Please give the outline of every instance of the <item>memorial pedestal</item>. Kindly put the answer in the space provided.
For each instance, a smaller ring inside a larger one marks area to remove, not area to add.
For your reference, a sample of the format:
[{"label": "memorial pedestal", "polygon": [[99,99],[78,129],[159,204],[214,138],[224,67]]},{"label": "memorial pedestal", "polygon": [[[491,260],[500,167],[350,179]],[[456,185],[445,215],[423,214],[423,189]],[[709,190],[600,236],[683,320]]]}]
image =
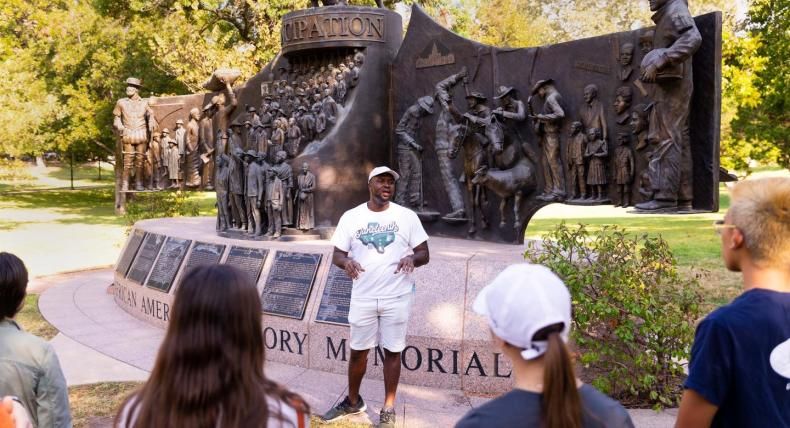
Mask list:
[{"label": "memorial pedestal", "polygon": [[[201,263],[228,263],[243,269],[255,279],[263,304],[263,332],[267,359],[296,366],[345,374],[349,355],[347,315],[351,282],[343,271],[330,264],[333,248],[326,239],[290,242],[235,240],[215,235],[215,218],[172,218],[139,221],[121,253],[114,274],[114,299],[119,306],[137,318],[162,328],[167,325],[174,294],[179,282],[188,268]],[[416,292],[407,334],[407,347],[402,354],[401,383],[461,390],[483,394],[504,392],[511,386],[510,365],[491,345],[489,329],[485,320],[473,313],[471,305],[479,290],[508,265],[523,261],[523,246],[497,244],[433,237],[429,239],[430,264],[415,270]],[[383,350],[377,349],[370,353],[367,376],[382,379]]]}]

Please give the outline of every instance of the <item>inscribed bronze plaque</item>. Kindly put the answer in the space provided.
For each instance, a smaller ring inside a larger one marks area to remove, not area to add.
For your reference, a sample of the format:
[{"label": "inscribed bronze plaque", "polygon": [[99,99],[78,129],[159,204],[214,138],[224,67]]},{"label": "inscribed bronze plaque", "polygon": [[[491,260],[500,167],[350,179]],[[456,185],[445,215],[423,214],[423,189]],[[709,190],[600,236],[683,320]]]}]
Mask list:
[{"label": "inscribed bronze plaque", "polygon": [[225,262],[225,264],[233,265],[248,274],[253,282],[257,284],[263,266],[269,250],[232,246]]},{"label": "inscribed bronze plaque", "polygon": [[287,252],[278,251],[261,295],[263,312],[269,314],[299,319],[303,318],[306,305],[321,259],[322,255],[318,254]]},{"label": "inscribed bronze plaque", "polygon": [[198,265],[211,265],[218,264],[226,247],[225,245],[208,243],[196,242],[191,251],[186,263],[185,272]]},{"label": "inscribed bronze plaque", "polygon": [[317,315],[316,316],[316,322],[344,325],[348,325],[348,315],[353,282],[346,272],[333,264],[330,268],[327,282],[323,291]]},{"label": "inscribed bronze plaque", "polygon": [[145,286],[167,293],[169,291],[177,273],[186,255],[188,249],[192,241],[191,240],[169,237],[164,245],[160,255]]},{"label": "inscribed bronze plaque", "polygon": [[142,245],[129,271],[127,278],[130,280],[142,285],[147,277],[153,266],[160,249],[165,239],[163,235],[148,233],[145,237]]},{"label": "inscribed bronze plaque", "polygon": [[145,236],[146,232],[135,228],[130,237],[128,243],[121,257],[116,266],[116,272],[124,276],[128,273],[130,266],[142,243]]}]

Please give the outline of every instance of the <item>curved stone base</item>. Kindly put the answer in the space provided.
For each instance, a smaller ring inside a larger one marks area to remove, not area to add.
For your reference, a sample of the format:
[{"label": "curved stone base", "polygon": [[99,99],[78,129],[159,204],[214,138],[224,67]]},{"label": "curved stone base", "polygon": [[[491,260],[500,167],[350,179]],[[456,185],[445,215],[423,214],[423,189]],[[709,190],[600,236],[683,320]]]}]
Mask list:
[{"label": "curved stone base", "polygon": [[[485,321],[470,310],[473,300],[479,290],[507,265],[523,261],[523,247],[432,237],[429,241],[431,262],[415,271],[416,294],[407,334],[407,347],[402,354],[403,368],[400,381],[409,384],[461,390],[478,393],[499,393],[511,387],[510,364],[491,346],[489,329]],[[281,252],[296,252],[320,255],[320,262],[304,308],[304,316],[300,319],[262,313],[267,359],[291,365],[341,374],[346,372],[349,353],[348,326],[316,322],[321,299],[329,276],[333,246],[326,240],[299,241],[295,242],[235,240],[216,236],[213,218],[174,218],[141,221],[137,223],[129,241],[143,233],[162,235],[175,240],[189,240],[185,260],[189,259],[196,242],[225,245],[220,261],[225,263],[231,246],[268,250],[257,285],[261,293],[272,268],[277,254]],[[114,272],[114,300],[123,309],[137,318],[162,328],[166,327],[174,293],[186,262],[182,263],[168,292],[142,285],[128,278],[123,268],[124,249]],[[369,356],[368,376],[383,379],[381,350],[377,350]]]}]

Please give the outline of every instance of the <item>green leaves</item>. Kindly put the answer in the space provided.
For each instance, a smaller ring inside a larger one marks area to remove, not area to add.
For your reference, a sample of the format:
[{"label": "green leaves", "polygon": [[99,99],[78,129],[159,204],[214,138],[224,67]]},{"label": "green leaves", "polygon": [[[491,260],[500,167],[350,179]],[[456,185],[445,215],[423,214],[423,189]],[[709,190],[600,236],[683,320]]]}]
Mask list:
[{"label": "green leaves", "polygon": [[701,316],[700,307],[701,297],[696,279],[683,278],[678,272],[675,260],[667,243],[663,239],[644,235],[631,239],[626,231],[617,227],[605,227],[599,233],[592,233],[583,225],[569,227],[563,222],[545,236],[539,246],[532,243],[524,256],[531,262],[542,264],[550,268],[564,280],[572,295],[574,328],[571,333],[579,352],[579,360],[585,368],[582,378],[628,405],[671,406],[678,402],[683,373],[683,362],[688,356],[694,333],[694,322]]}]

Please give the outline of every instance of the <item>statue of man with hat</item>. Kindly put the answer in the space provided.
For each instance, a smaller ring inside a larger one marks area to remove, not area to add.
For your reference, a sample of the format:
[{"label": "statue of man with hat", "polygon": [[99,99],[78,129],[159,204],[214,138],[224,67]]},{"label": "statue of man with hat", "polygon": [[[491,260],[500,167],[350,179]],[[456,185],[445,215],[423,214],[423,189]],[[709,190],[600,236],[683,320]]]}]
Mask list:
[{"label": "statue of man with hat", "polygon": [[493,98],[498,101],[499,106],[491,112],[494,115],[501,117],[505,132],[505,138],[509,138],[516,141],[522,149],[523,153],[532,158],[532,151],[525,140],[518,131],[517,122],[523,122],[527,116],[526,110],[524,102],[518,99],[515,88],[510,86],[501,85],[497,89],[497,95]]},{"label": "statue of man with hat", "polygon": [[447,77],[435,85],[436,97],[440,108],[436,124],[434,144],[434,149],[436,153],[441,178],[450,203],[451,212],[442,217],[447,222],[467,220],[464,202],[457,176],[453,171],[451,158],[453,145],[452,136],[452,130],[458,127],[457,122],[461,120],[461,115],[453,104],[452,97],[452,89],[468,75],[465,66],[460,71]]},{"label": "statue of man with hat", "polygon": [[255,236],[261,235],[262,231],[261,212],[261,204],[265,189],[264,171],[262,165],[262,155],[251,148],[244,154],[244,158],[246,166],[246,179],[245,183],[246,195],[246,209],[249,222],[248,234]]},{"label": "statue of man with hat", "polygon": [[433,96],[423,96],[407,109],[396,126],[395,131],[398,140],[397,149],[398,160],[403,184],[396,187],[395,202],[401,205],[422,208],[422,174],[421,153],[424,147],[419,144],[417,135],[423,117],[429,114],[433,114]]},{"label": "statue of man with hat", "polygon": [[542,112],[531,116],[533,120],[533,129],[540,139],[540,144],[542,149],[541,164],[544,181],[544,191],[537,198],[544,201],[562,201],[566,197],[564,174],[560,154],[560,142],[559,135],[562,121],[565,115],[561,105],[561,96],[553,84],[553,79],[544,79],[537,82],[532,89],[532,96],[538,95],[544,102]]},{"label": "statue of man with hat", "polygon": [[121,181],[121,191],[129,191],[129,176],[134,170],[135,184],[135,190],[144,190],[143,181],[144,157],[148,147],[149,136],[157,126],[153,111],[147,100],[140,97],[139,91],[142,86],[140,79],[129,77],[126,81],[126,97],[118,100],[113,110],[114,121],[113,126],[120,138],[121,151],[123,165]]}]

